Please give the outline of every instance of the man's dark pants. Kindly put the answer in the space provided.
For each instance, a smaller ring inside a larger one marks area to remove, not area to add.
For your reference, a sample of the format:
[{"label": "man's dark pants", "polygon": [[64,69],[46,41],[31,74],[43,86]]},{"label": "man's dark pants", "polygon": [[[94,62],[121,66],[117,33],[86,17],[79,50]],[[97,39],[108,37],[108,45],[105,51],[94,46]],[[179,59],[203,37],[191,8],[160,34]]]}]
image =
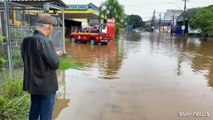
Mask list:
[{"label": "man's dark pants", "polygon": [[55,96],[56,92],[55,92],[53,93],[52,93],[48,95],[44,96],[40,95],[35,95],[31,94],[31,106],[30,111],[29,120],[52,120],[52,114],[55,101]]}]

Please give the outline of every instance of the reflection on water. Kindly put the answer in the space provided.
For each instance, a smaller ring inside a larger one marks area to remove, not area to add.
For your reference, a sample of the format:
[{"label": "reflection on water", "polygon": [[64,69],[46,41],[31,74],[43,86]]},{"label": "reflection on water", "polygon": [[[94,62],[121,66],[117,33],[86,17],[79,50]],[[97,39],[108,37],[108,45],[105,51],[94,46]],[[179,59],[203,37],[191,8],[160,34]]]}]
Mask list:
[{"label": "reflection on water", "polygon": [[54,110],[53,116],[53,120],[54,118],[55,120],[62,111],[64,109],[69,106],[70,99],[68,99],[66,98],[67,92],[66,88],[65,73],[64,71],[59,71],[58,75],[59,83],[58,82],[59,86],[59,89],[58,94],[55,105],[55,108],[58,108]]},{"label": "reflection on water", "polygon": [[[142,41],[141,40],[141,36],[142,37],[140,33],[136,32],[130,33],[132,32],[126,32],[128,33],[124,34],[125,40],[135,42],[133,41],[138,42]],[[121,37],[121,36],[120,35],[120,37]]]},{"label": "reflection on water", "polygon": [[[86,44],[81,44],[77,43],[75,44],[71,44],[67,43],[67,53],[71,55],[73,59],[84,63],[87,66],[83,69],[90,69],[91,67],[99,69],[98,70],[99,73],[100,71],[100,75],[107,78],[114,78],[112,77],[118,78],[114,75],[116,75],[120,68],[121,67],[124,55],[122,48],[121,49],[119,43],[110,42],[107,46],[101,46],[99,45],[93,46]],[[67,42],[69,42],[68,40]]]},{"label": "reflection on water", "polygon": [[213,103],[213,93],[212,89],[213,85],[213,40],[202,42],[198,38],[188,37],[189,38],[176,37],[165,34],[141,33],[125,33],[121,35],[107,46],[93,46],[79,43],[71,44],[68,40],[66,43],[67,53],[71,55],[72,59],[83,62],[86,66],[84,68],[77,70],[71,69],[61,72],[58,74],[60,81],[60,88],[59,92],[61,96],[58,101],[54,115],[56,120],[113,120],[180,120],[184,119],[191,120],[200,120],[201,117],[178,117],[178,112],[197,112],[210,113],[210,116],[201,118],[207,120],[213,120]]},{"label": "reflection on water", "polygon": [[205,41],[201,42],[195,41],[193,42],[197,42],[196,44],[192,44],[192,42],[191,40],[191,44],[190,44],[187,46],[188,50],[190,49],[191,54],[194,54],[194,56],[192,60],[192,67],[195,71],[196,72],[201,72],[207,77],[209,86],[213,87],[213,51],[212,49],[213,45],[213,41]]},{"label": "reflection on water", "polygon": [[213,86],[210,81],[212,81],[212,69],[213,63],[212,65],[213,59],[213,53],[212,49],[213,45],[213,40],[211,39],[208,40],[210,41],[200,41],[199,38],[185,38],[171,37],[167,35],[161,34],[151,34],[149,37],[150,41],[151,53],[155,52],[158,53],[174,58],[177,58],[177,75],[181,75],[181,64],[185,62],[191,65],[193,71],[202,73],[206,76],[207,76],[209,81],[209,85],[213,87]]}]

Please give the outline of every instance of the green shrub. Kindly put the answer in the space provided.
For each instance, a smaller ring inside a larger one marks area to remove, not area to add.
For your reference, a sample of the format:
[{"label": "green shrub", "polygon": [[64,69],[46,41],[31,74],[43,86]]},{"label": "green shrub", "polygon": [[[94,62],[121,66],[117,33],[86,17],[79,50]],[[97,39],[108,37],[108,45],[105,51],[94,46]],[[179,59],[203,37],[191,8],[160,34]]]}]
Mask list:
[{"label": "green shrub", "polygon": [[2,58],[0,58],[0,65],[4,64],[5,62],[6,64],[6,60]]},{"label": "green shrub", "polygon": [[2,58],[0,58],[0,71],[2,71],[3,66],[6,62],[6,60]]},{"label": "green shrub", "polygon": [[20,79],[17,80],[17,78],[15,79],[10,79],[12,80],[9,79],[7,83],[7,85],[6,83],[3,87],[3,93],[4,91],[3,96],[4,96],[11,99],[15,98],[19,96],[22,96],[24,93],[22,89],[22,83]]},{"label": "green shrub", "polygon": [[0,46],[4,41],[5,37],[0,35]]},{"label": "green shrub", "polygon": [[18,67],[22,67],[23,66],[23,62],[21,56],[21,51],[19,47],[14,47],[12,50],[12,55],[13,63],[13,67],[18,68]]},{"label": "green shrub", "polygon": [[27,118],[30,105],[30,101],[29,94],[28,94],[22,90],[22,76],[14,77],[12,77],[8,79],[6,84],[4,85],[2,89],[3,92],[1,97],[0,98],[0,119],[13,120],[22,120]]},{"label": "green shrub", "polygon": [[14,99],[10,99],[6,98],[5,101],[8,101],[4,103],[2,108],[1,108],[2,110],[0,112],[2,119],[20,120],[26,119],[28,114],[30,104],[29,99],[29,95],[27,94],[22,95],[24,96],[15,97]]},{"label": "green shrub", "polygon": [[0,110],[1,112],[4,105],[6,102],[5,98],[1,96],[0,97]]}]

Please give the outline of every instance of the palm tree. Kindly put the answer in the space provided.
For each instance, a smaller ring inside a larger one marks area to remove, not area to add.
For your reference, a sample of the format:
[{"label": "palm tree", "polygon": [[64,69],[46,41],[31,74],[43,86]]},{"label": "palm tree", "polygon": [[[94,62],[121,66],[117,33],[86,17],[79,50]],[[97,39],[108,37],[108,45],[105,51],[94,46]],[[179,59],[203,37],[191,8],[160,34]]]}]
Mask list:
[{"label": "palm tree", "polygon": [[120,4],[119,3],[117,0],[108,0],[104,2],[103,2],[100,7],[100,15],[102,15],[108,18],[114,18],[117,22],[121,22],[124,17],[124,6]]},{"label": "palm tree", "polygon": [[100,9],[100,16],[104,16],[104,19],[108,18],[115,19],[116,23],[116,30],[118,33],[118,30],[121,26],[121,22],[123,22],[123,20],[125,17],[124,10],[124,6],[120,4],[117,0],[107,0],[101,4]]}]

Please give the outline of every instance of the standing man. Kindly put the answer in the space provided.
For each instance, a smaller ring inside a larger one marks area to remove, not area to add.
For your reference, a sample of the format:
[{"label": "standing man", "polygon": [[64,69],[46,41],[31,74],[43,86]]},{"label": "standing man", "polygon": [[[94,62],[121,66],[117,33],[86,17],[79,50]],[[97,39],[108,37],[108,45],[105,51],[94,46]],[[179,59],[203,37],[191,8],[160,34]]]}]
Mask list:
[{"label": "standing man", "polygon": [[55,50],[51,41],[48,37],[53,31],[55,23],[53,19],[50,14],[44,13],[42,13],[38,15],[38,25],[37,23],[36,29],[33,34],[25,38],[24,39],[21,46],[21,51],[22,57],[24,64],[24,75],[23,90],[29,92],[31,96],[31,106],[29,116],[29,120],[52,120],[52,115],[56,92],[58,89],[58,84],[57,80],[56,69],[58,69],[60,64],[58,55],[59,56],[63,55],[63,51],[55,51]]}]

